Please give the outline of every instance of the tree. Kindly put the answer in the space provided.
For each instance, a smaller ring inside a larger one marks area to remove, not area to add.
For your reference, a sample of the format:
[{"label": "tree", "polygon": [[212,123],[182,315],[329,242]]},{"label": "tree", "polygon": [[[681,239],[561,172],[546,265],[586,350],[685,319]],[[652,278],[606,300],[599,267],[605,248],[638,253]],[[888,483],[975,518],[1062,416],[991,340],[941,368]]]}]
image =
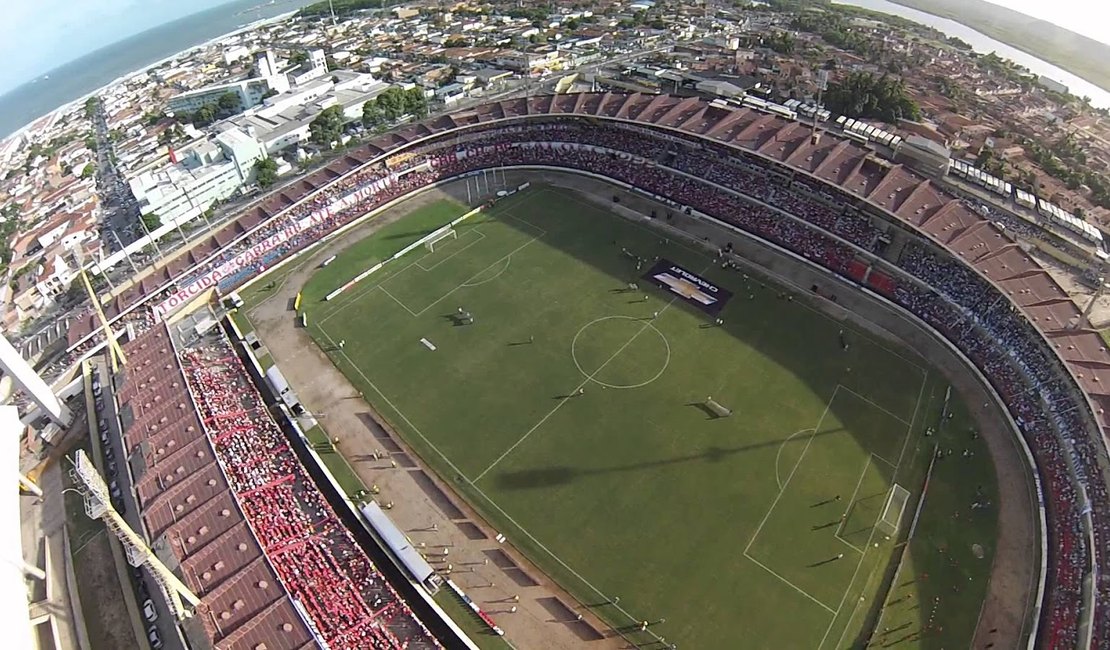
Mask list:
[{"label": "tree", "polygon": [[85,100],[85,118],[91,119],[94,117],[99,106],[99,99],[95,96],[91,96]]},{"label": "tree", "polygon": [[219,113],[229,115],[240,110],[241,106],[241,98],[236,92],[229,91],[222,94],[217,100],[216,105]]},{"label": "tree", "polygon": [[423,90],[419,87],[415,87],[404,91],[404,111],[418,119],[422,119],[428,115],[427,100]]},{"label": "tree", "polygon": [[397,87],[391,87],[378,96],[375,101],[381,110],[386,120],[392,122],[396,120],[405,113],[405,108],[404,91]]},{"label": "tree", "polygon": [[261,188],[266,189],[275,183],[277,179],[277,164],[274,159],[267,157],[257,160],[254,166],[256,176],[256,180]]},{"label": "tree", "polygon": [[324,109],[310,124],[310,139],[313,143],[330,148],[334,142],[340,138],[341,134],[343,119],[341,106],[336,105]]},{"label": "tree", "polygon": [[832,112],[855,118],[869,118],[881,120],[888,123],[895,123],[900,119],[916,121],[921,117],[920,108],[908,95],[903,81],[886,75],[879,77],[863,72],[853,72],[838,83],[831,84],[825,96],[827,108]]},{"label": "tree", "polygon": [[192,121],[201,126],[207,126],[216,120],[216,112],[212,104],[207,104],[200,107],[192,116]]},{"label": "tree", "polygon": [[151,212],[152,213],[142,214],[139,216],[144,227],[148,232],[152,232],[162,225],[162,221],[160,217],[157,213]]},{"label": "tree", "polygon": [[290,54],[288,60],[291,65],[298,66],[303,64],[308,61],[308,53],[302,50],[297,50]]},{"label": "tree", "polygon": [[369,99],[363,106],[362,119],[362,123],[366,128],[371,129],[381,125],[385,122],[385,116],[375,99]]},{"label": "tree", "polygon": [[96,174],[96,166],[90,162],[85,165],[81,172],[80,176],[83,180],[91,177]]}]

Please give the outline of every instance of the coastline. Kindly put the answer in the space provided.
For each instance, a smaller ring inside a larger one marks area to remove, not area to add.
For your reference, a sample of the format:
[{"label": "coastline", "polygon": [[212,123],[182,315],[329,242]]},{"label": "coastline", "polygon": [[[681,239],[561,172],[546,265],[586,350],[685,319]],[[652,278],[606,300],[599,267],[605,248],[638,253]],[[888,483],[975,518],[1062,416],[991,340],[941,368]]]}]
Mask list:
[{"label": "coastline", "polygon": [[[145,63],[120,75],[96,88],[27,120],[24,124],[7,134],[0,137],[0,144],[8,143],[11,139],[22,137],[32,125],[45,118],[70,110],[76,105],[83,103],[90,97],[101,93],[107,89],[129,80],[165,63],[188,55],[231,37],[252,31],[268,24],[286,20],[297,14],[300,6],[293,10],[251,21],[151,62]],[[47,77],[54,74],[58,70],[74,63],[70,61],[47,73]],[[29,82],[9,92],[15,93],[33,82]],[[101,49],[106,49],[117,46],[118,42]],[[86,57],[95,55],[99,50],[88,54]]]},{"label": "coastline", "polygon": [[[1110,93],[1110,74],[1105,78],[1092,78],[1089,70],[1079,69],[1072,67],[1074,63],[1058,52],[1040,51],[1030,47],[1020,39],[1014,39],[1013,34],[1006,30],[1002,29],[935,8],[911,4],[912,0],[888,0],[889,2],[942,19],[953,21],[1033,57],[1057,67],[1090,83],[1106,92]],[[1075,33],[1062,27],[1058,29]],[[1030,20],[1039,20],[1031,17]],[[1109,61],[1106,67],[1110,67]]]}]

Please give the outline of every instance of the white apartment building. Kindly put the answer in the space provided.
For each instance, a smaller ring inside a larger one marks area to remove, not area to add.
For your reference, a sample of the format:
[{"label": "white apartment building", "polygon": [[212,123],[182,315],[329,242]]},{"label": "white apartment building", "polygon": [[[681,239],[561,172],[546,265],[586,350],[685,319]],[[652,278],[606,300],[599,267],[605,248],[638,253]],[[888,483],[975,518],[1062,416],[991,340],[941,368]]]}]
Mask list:
[{"label": "white apartment building", "polygon": [[224,94],[231,92],[238,96],[241,109],[247,109],[260,104],[267,93],[274,92],[280,93],[289,90],[289,78],[278,72],[273,52],[267,51],[256,55],[254,63],[259,73],[259,77],[209,86],[182,93],[166,100],[168,110],[175,113],[191,113],[206,105],[216,103]]},{"label": "white apartment building", "polygon": [[216,201],[221,201],[233,195],[245,184],[251,181],[254,164],[267,155],[259,143],[242,131],[232,129],[219,134],[211,141],[202,142],[181,153],[179,162],[144,170],[128,182],[144,215],[154,213],[159,216],[163,224],[181,225],[200,216]]},{"label": "white apartment building", "polygon": [[320,112],[331,106],[341,106],[345,120],[356,120],[361,118],[363,105],[390,87],[370,74],[362,74],[347,70],[335,70],[327,76],[299,86],[288,92],[265,99],[263,105],[228,120],[228,124],[237,127],[260,143],[268,154],[273,154],[309,140],[310,125]]}]

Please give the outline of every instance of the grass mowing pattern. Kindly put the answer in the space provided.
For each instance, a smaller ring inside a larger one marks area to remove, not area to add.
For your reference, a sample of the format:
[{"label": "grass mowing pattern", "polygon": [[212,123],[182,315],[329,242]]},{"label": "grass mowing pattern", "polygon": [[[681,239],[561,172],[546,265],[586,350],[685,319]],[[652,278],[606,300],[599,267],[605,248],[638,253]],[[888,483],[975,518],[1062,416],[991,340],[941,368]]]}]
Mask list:
[{"label": "grass mowing pattern", "polygon": [[[809,309],[756,279],[719,269],[703,253],[663,239],[661,234],[607,214],[567,194],[538,188],[511,198],[458,226],[458,237],[396,261],[328,304],[322,295],[466,209],[444,202],[413,213],[346,251],[302,288],[311,333],[336,363],[421,456],[556,580],[635,640],[647,641],[634,621],[660,621],[652,630],[685,647],[828,648],[849,646],[864,628],[895,549],[873,526],[893,480],[916,492],[930,453],[920,433],[938,417],[944,386],[913,361]],[[622,246],[649,260],[659,254],[735,291],[720,327],[656,289],[622,290],[639,275]],[[731,418],[715,419],[703,408],[707,394],[734,411]],[[475,315],[474,325],[457,324],[459,307]],[[948,630],[966,644],[971,629]],[[839,348],[840,329],[845,329],[849,350]],[[434,353],[419,342],[423,337],[438,346]]]}]

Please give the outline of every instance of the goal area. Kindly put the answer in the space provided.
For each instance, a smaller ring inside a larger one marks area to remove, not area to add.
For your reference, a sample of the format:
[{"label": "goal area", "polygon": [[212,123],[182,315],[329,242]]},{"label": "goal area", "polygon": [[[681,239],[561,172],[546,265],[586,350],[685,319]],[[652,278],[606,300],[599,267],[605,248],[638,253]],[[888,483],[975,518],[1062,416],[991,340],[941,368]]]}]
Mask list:
[{"label": "goal area", "polygon": [[898,531],[900,523],[910,498],[910,492],[898,484],[894,484],[888,494],[878,525],[880,531],[889,536],[893,536]]},{"label": "goal area", "polygon": [[436,244],[447,239],[457,239],[457,232],[453,227],[447,226],[431,234],[425,238],[424,244],[426,249],[430,252],[435,252]]}]

